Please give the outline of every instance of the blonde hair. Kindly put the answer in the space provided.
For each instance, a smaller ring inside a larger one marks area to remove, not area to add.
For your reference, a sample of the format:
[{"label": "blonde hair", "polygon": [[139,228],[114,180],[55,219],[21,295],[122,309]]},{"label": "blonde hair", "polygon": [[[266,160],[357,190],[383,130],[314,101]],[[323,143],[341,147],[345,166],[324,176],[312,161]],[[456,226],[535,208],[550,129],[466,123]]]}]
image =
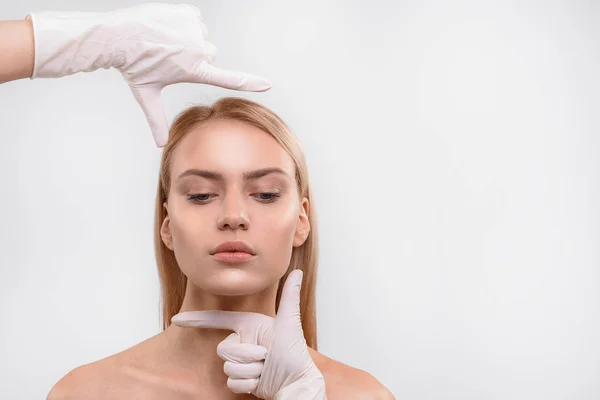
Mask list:
[{"label": "blonde hair", "polygon": [[170,129],[168,141],[164,147],[161,160],[155,210],[155,252],[161,288],[162,318],[163,331],[170,325],[172,317],[180,311],[185,293],[187,278],[179,268],[173,252],[163,242],[160,231],[164,219],[167,215],[163,203],[167,201],[171,183],[171,175],[173,152],[182,139],[194,128],[209,120],[226,119],[245,122],[261,129],[275,138],[291,157],[295,164],[295,176],[299,198],[307,197],[309,204],[308,218],[310,223],[310,232],[304,243],[300,246],[293,248],[290,262],[287,271],[280,281],[276,298],[276,310],[278,309],[283,285],[289,273],[295,269],[303,269],[303,277],[300,302],[301,322],[308,346],[317,350],[316,306],[315,301],[317,267],[318,263],[318,240],[315,208],[311,191],[307,166],[301,145],[289,128],[276,114],[267,107],[246,99],[234,97],[227,97],[219,100],[211,106],[192,106],[181,112],[175,119]]}]

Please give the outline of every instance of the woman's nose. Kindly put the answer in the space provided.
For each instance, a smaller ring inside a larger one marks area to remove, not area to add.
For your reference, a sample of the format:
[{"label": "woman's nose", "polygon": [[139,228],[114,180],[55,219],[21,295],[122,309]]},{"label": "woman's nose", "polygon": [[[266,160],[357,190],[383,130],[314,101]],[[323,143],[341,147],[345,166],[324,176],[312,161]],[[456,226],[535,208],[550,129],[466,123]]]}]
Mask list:
[{"label": "woman's nose", "polygon": [[249,221],[245,203],[243,201],[240,196],[227,196],[224,202],[223,213],[218,220],[219,229],[225,229],[226,225],[233,229],[238,229],[241,225],[243,229],[248,229]]},{"label": "woman's nose", "polygon": [[232,229],[237,229],[241,227],[243,229],[248,229],[248,222],[247,218],[245,218],[240,214],[237,215],[230,214],[223,216],[220,220],[218,224],[220,229],[225,229],[228,225]]}]

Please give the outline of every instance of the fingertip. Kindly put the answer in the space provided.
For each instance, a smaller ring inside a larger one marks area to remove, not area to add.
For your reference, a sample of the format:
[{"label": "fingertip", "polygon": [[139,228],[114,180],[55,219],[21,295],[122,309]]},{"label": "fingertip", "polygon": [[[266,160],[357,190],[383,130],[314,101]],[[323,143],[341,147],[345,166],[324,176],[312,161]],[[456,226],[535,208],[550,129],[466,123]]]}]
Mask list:
[{"label": "fingertip", "polygon": [[270,81],[264,78],[251,74],[243,72],[223,69],[216,67],[210,63],[200,63],[194,82],[213,85],[234,90],[258,92],[269,90],[272,85]]},{"label": "fingertip", "polygon": [[241,338],[238,333],[234,332],[233,332],[224,339],[223,342],[228,342],[241,343]]},{"label": "fingertip", "polygon": [[166,138],[165,140],[165,135],[155,134],[154,135],[154,141],[157,148],[163,148],[166,144],[168,140]]},{"label": "fingertip", "polygon": [[288,275],[283,288],[278,312],[277,313],[277,317],[281,316],[288,317],[298,315],[300,310],[300,305],[301,291],[303,272],[302,270],[293,270]]},{"label": "fingertip", "polygon": [[292,283],[297,285],[302,283],[303,277],[303,270],[299,269],[298,269],[291,271],[288,277],[288,279],[292,278]]},{"label": "fingertip", "polygon": [[130,86],[130,89],[136,100],[141,107],[153,137],[155,143],[158,148],[163,147],[167,141],[169,133],[169,127],[162,105],[160,97],[162,87],[156,86],[140,87]]},{"label": "fingertip", "polygon": [[291,271],[288,275],[284,284],[284,289],[283,289],[286,294],[286,298],[289,296],[295,297],[299,297],[299,293],[301,289],[303,276],[303,271],[299,269]]},{"label": "fingertip", "polygon": [[193,326],[196,320],[195,317],[197,312],[189,311],[184,311],[175,315],[171,318],[171,322],[179,326],[184,327],[188,327]]},{"label": "fingertip", "polygon": [[227,385],[231,391],[237,394],[250,393],[257,389],[259,382],[259,378],[251,379],[235,379],[228,376]]},{"label": "fingertip", "polygon": [[171,319],[171,323],[177,324],[181,324],[179,323],[183,322],[183,316],[182,318],[181,313],[174,315]]},{"label": "fingertip", "polygon": [[248,80],[247,84],[245,85],[244,90],[258,92],[263,92],[268,90],[272,88],[272,83],[268,80],[264,78],[258,77],[253,77],[253,79]]}]

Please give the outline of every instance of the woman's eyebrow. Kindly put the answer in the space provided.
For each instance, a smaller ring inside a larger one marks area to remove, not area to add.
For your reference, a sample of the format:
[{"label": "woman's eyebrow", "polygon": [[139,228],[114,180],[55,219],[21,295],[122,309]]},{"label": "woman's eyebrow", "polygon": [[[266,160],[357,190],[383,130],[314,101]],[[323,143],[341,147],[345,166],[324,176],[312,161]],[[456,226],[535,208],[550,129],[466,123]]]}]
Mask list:
[{"label": "woman's eyebrow", "polygon": [[[181,179],[187,176],[199,176],[211,180],[221,182],[225,180],[222,174],[218,172],[214,171],[199,169],[188,169],[179,175],[177,179]],[[269,168],[265,168],[252,171],[247,171],[243,173],[243,177],[244,181],[248,181],[257,179],[267,175],[273,173],[281,174],[288,177],[288,175],[283,169],[275,167],[271,167]]]}]

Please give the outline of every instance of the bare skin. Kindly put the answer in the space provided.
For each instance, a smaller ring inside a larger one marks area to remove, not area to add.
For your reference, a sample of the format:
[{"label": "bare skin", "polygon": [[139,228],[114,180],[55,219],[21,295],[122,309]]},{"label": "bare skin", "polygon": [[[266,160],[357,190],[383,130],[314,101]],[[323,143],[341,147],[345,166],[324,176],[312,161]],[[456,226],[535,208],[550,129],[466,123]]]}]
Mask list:
[{"label": "bare skin", "polygon": [[[204,123],[183,138],[173,155],[172,184],[165,208],[169,211],[162,224],[161,235],[166,246],[174,251],[179,267],[189,280],[180,312],[211,309],[256,312],[275,317],[275,310],[277,286],[289,263],[292,248],[303,244],[310,229],[308,200],[299,198],[295,185],[295,166],[290,156],[271,135],[254,126],[238,121],[218,120]],[[77,368],[57,383],[47,399],[166,399],[253,399],[253,395],[233,393],[227,386],[227,377],[223,370],[224,362],[216,353],[217,345],[232,332],[224,330],[179,327],[172,324],[166,330],[131,348],[102,360]],[[392,395],[368,373],[340,363],[310,349],[311,357],[325,378],[328,399],[393,399]],[[215,260],[210,253],[214,246],[226,240],[244,240],[254,248],[257,256],[243,264],[227,265]],[[223,175],[223,182],[195,175],[179,179],[180,174],[190,169],[215,170]],[[243,180],[243,172],[273,167],[280,168],[285,174],[271,173],[251,181]],[[281,195],[274,201],[266,201],[257,195],[275,192]],[[201,204],[191,201],[189,195],[203,193]]]},{"label": "bare skin", "polygon": [[0,21],[0,83],[31,77],[34,66],[34,40],[33,29],[31,20],[13,20],[9,21]]},{"label": "bare skin", "polygon": [[[204,359],[211,360],[216,365],[220,365],[221,370],[209,368],[205,372],[199,364],[183,366],[179,360],[169,360],[169,339],[165,331],[129,349],[93,363],[76,368],[60,380],[53,388],[47,399],[52,400],[76,399],[81,400],[129,400],[133,399],[158,400],[239,399],[257,399],[251,394],[235,394],[226,387],[227,376],[222,370],[223,361],[217,358],[215,351],[205,355]],[[373,377],[368,373],[333,360],[309,348],[313,360],[325,377],[327,399],[332,400],[338,399],[385,400],[394,399],[391,393]],[[231,332],[215,331],[208,334],[223,339]]]},{"label": "bare skin", "polygon": [[[234,394],[226,386],[227,377],[223,371],[223,361],[216,356],[216,345],[231,332],[212,330],[183,331],[178,327],[172,327],[125,351],[74,369],[55,384],[48,396],[48,400],[69,399],[85,400],[156,399],[180,400],[205,398],[234,399],[256,398],[251,395]],[[266,269],[267,274],[244,275],[233,269],[213,275],[213,282],[204,282],[204,290],[190,282],[182,310],[215,309],[260,312],[273,317],[277,275],[284,270]],[[309,348],[314,362],[325,376],[328,399],[394,399],[391,393],[369,374],[331,359]],[[0,21],[0,83],[32,77],[34,64],[34,38],[31,20]],[[283,219],[264,212],[254,220],[263,222],[263,226],[278,227],[263,243],[254,243],[260,251],[272,246],[274,238],[280,237],[287,241],[288,247],[275,246],[274,249],[285,249],[271,254],[268,264],[272,266],[294,246],[301,245],[309,228],[306,216],[309,210],[308,201],[288,196],[281,210],[288,211]],[[287,170],[292,178],[289,160],[281,152],[273,151],[274,141],[264,136],[257,142],[244,144],[228,154],[226,165],[236,166],[235,161],[247,162],[244,168],[275,164]],[[248,229],[250,209],[240,208],[234,203],[224,210],[231,213],[220,220],[225,227]],[[170,215],[183,219],[183,212],[190,211],[180,197],[171,204]],[[176,224],[182,244],[195,233],[189,230],[190,225]],[[173,248],[173,237],[168,217],[165,221],[165,242]],[[222,292],[226,286],[230,292],[220,296],[211,295],[210,288]],[[232,180],[233,188],[237,190],[242,187],[241,181]],[[240,151],[249,144],[259,152]],[[184,248],[180,247],[182,256],[194,256]],[[220,237],[218,242],[238,238],[234,237]],[[256,157],[248,163],[248,153],[253,153]],[[209,219],[218,215],[205,213],[203,217]],[[189,161],[194,151],[181,158]],[[295,206],[299,212],[295,215],[289,212]],[[255,206],[255,217],[260,210]],[[254,132],[253,138],[262,137]],[[213,240],[209,245],[215,245],[218,241]],[[207,242],[202,250],[209,249]],[[270,154],[269,158],[261,158],[266,154]],[[251,285],[245,283],[250,279]]]},{"label": "bare skin", "polygon": [[[303,243],[310,229],[308,221],[309,205],[307,199],[299,199],[294,193],[294,166],[287,154],[272,137],[256,128],[230,121],[212,126],[211,134],[201,130],[186,138],[187,143],[178,154],[172,177],[187,168],[203,168],[223,172],[227,180],[216,185],[198,177],[191,177],[181,181],[173,180],[169,202],[164,204],[169,213],[161,231],[165,244],[175,252],[182,270],[189,277],[182,311],[212,309],[258,312],[275,317],[275,298],[278,280],[285,272],[291,249]],[[226,385],[227,377],[223,370],[223,361],[216,355],[216,346],[231,332],[219,330],[183,328],[171,325],[168,329],[124,351],[74,369],[54,385],[47,400],[164,399],[177,400],[211,398],[226,399],[255,399],[251,394],[233,394]],[[328,399],[394,399],[391,393],[373,377],[367,373],[336,361],[309,348],[313,361],[325,377]],[[0,83],[32,77],[34,64],[34,38],[31,20],[0,21]],[[259,256],[255,268],[225,268],[209,259],[208,251],[223,240],[244,239],[254,245]],[[223,199],[197,209],[184,196],[191,188],[220,193]],[[274,166],[287,171],[285,177],[270,175],[250,183],[241,180],[241,171]],[[283,195],[277,204],[268,206],[248,197],[251,191],[278,192]],[[197,160],[204,160],[203,165],[197,165]],[[210,231],[197,230],[206,226]]]}]

